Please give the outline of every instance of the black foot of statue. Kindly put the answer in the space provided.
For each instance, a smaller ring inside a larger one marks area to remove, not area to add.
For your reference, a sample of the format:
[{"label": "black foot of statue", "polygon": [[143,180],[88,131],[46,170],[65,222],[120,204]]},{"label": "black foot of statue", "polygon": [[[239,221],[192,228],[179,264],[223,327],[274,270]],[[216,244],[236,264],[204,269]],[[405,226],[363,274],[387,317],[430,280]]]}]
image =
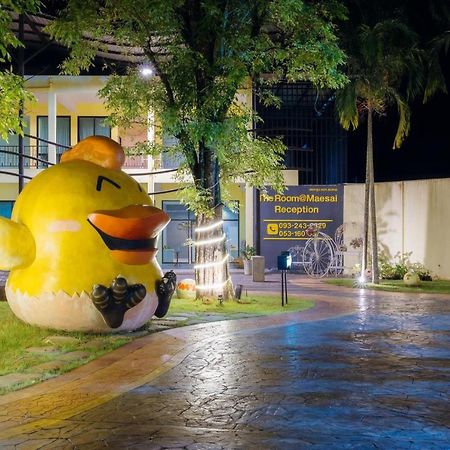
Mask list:
[{"label": "black foot of statue", "polygon": [[167,313],[170,305],[171,299],[176,287],[176,274],[172,271],[170,271],[165,274],[161,280],[157,280],[156,285],[156,292],[158,299],[158,306],[154,314],[156,317],[160,318],[164,317]]},{"label": "black foot of statue", "polygon": [[92,292],[92,300],[94,305],[102,315],[107,325],[111,328],[119,328],[122,324],[126,311],[140,303],[146,297],[146,288],[141,284],[128,285],[126,279],[122,277],[116,277],[108,288],[103,285],[94,285]]}]

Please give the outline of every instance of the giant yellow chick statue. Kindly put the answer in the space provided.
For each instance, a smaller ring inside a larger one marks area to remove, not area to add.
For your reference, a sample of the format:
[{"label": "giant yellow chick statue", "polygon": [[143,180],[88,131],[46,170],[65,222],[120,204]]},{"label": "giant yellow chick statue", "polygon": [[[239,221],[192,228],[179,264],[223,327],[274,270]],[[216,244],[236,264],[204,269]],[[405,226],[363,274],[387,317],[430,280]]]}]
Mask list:
[{"label": "giant yellow chick statue", "polygon": [[5,289],[8,302],[14,313],[24,321],[38,326],[66,330],[105,332],[116,330],[133,330],[140,327],[154,315],[161,317],[166,315],[177,280],[173,271],[163,275],[155,259],[157,236],[170,220],[167,214],[152,205],[151,199],[138,183],[121,170],[125,157],[122,147],[110,138],[92,135],[62,155],[61,162],[43,171],[27,184],[15,203],[11,220],[0,218],[0,269],[11,271]]}]

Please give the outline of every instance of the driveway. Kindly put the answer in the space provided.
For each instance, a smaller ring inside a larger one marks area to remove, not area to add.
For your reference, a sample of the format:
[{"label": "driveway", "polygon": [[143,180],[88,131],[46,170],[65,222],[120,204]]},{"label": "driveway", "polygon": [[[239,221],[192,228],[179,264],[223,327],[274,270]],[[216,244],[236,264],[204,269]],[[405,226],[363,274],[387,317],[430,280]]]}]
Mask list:
[{"label": "driveway", "polygon": [[111,354],[61,377],[0,398],[0,448],[135,449],[185,448],[189,450],[200,449],[450,449],[450,296],[409,295],[331,287],[295,277],[290,280],[290,290],[318,300],[315,308],[306,312],[206,324],[164,331],[135,341]]}]

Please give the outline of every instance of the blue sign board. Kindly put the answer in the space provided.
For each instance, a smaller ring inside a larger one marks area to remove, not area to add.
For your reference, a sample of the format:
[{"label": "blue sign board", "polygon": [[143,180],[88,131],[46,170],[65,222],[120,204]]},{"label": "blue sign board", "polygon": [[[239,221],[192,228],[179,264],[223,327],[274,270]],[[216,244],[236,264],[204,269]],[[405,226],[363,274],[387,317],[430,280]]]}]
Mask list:
[{"label": "blue sign board", "polygon": [[[254,224],[260,229],[260,254],[265,256],[266,268],[277,268],[277,257],[281,252],[296,246],[303,247],[309,238],[308,231],[312,224],[320,231],[327,234],[334,239],[335,230],[343,223],[343,185],[302,185],[288,187],[283,194],[277,194],[272,189],[268,188],[266,193],[260,193],[259,201],[254,204],[259,206],[259,224]],[[253,216],[258,218],[258,213]]]}]

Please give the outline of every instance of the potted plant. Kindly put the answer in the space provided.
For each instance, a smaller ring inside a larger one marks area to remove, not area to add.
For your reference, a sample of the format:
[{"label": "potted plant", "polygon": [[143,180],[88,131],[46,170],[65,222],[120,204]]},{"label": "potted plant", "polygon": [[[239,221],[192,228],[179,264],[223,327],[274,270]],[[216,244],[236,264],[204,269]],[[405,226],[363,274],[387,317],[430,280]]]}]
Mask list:
[{"label": "potted plant", "polygon": [[251,275],[252,271],[251,258],[256,255],[256,251],[255,247],[248,245],[246,245],[241,248],[241,255],[243,259],[244,269],[244,275]]}]

